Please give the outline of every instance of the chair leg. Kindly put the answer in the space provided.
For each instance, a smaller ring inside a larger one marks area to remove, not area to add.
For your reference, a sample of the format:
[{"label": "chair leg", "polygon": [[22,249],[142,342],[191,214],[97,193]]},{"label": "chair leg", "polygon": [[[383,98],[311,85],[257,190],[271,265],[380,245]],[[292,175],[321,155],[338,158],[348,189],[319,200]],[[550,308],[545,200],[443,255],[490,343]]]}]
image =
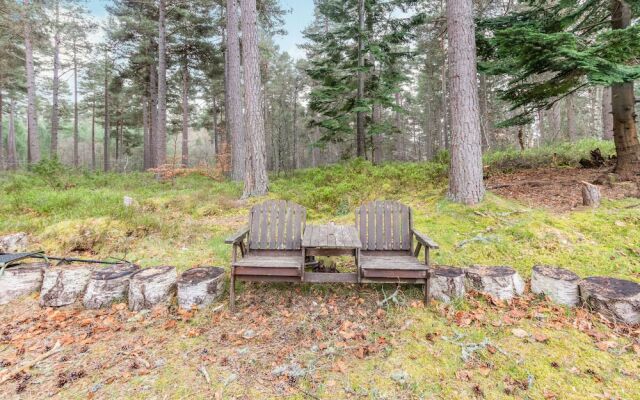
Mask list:
[{"label": "chair leg", "polygon": [[230,281],[230,308],[231,312],[235,312],[235,276],[233,268],[232,269]]},{"label": "chair leg", "polygon": [[427,271],[427,275],[425,281],[424,288],[423,286],[424,294],[424,298],[423,300],[425,305],[428,305],[431,299],[430,289],[429,288],[430,273],[431,272]]}]

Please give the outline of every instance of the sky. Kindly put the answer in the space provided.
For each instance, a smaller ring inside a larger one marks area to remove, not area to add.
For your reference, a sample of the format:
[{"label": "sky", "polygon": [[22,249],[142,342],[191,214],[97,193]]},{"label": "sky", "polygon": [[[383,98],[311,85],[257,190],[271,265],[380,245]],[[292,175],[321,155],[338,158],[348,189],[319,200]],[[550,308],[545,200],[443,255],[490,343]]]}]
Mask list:
[{"label": "sky", "polygon": [[[285,24],[284,28],[288,33],[285,35],[279,35],[274,38],[275,42],[280,46],[281,50],[286,51],[294,58],[302,58],[305,54],[296,46],[304,41],[302,31],[312,22],[314,7],[313,0],[279,0],[282,8],[290,12],[285,17]],[[106,15],[105,6],[110,2],[106,0],[88,0],[87,6],[95,17],[100,18]]]}]

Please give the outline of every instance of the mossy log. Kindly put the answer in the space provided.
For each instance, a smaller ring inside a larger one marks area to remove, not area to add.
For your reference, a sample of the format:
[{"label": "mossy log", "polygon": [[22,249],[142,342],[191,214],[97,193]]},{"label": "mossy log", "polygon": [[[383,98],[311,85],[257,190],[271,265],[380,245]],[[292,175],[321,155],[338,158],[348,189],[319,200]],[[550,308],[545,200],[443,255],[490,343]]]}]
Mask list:
[{"label": "mossy log", "polygon": [[53,266],[45,270],[43,282],[40,294],[40,305],[47,307],[58,307],[72,304],[82,297],[89,281],[92,273],[97,267],[91,264],[70,264]]},{"label": "mossy log", "polygon": [[640,285],[634,282],[620,279],[605,277],[589,277],[579,282],[580,297],[583,304],[592,310],[599,313],[612,322],[619,322],[631,325],[640,325]]},{"label": "mossy log", "polygon": [[177,272],[175,267],[169,266],[158,266],[160,267],[145,268],[132,275],[130,280],[128,296],[129,308],[134,311],[149,309],[157,305],[168,303],[172,295],[175,291],[177,278]]},{"label": "mossy log", "polygon": [[480,292],[494,297],[501,300],[508,300],[524,293],[524,283],[521,277],[513,268],[505,266],[488,267],[486,266],[473,266],[466,269],[466,284],[467,288],[476,290]]},{"label": "mossy log", "polygon": [[571,307],[576,306],[579,302],[579,294],[578,283],[580,279],[576,274],[571,271],[565,269],[549,266],[534,266],[532,274],[531,287],[532,292],[536,294],[544,294],[553,302]]},{"label": "mossy log", "polygon": [[95,270],[92,274],[83,298],[83,304],[85,308],[92,309],[96,309],[106,307],[115,302],[125,300],[128,294],[130,278],[135,272],[139,271],[139,267],[132,264],[119,264]]},{"label": "mossy log", "polygon": [[39,263],[26,263],[13,266],[6,268],[0,279],[0,305],[7,304],[15,299],[41,290],[43,280],[44,270],[49,264],[41,262]]},{"label": "mossy log", "polygon": [[448,303],[455,299],[464,297],[465,293],[465,274],[463,269],[459,268],[444,266],[438,266],[430,270],[430,275],[428,283],[429,287],[429,292],[432,298]]},{"label": "mossy log", "polygon": [[11,235],[0,236],[0,253],[19,253],[27,251],[28,243],[28,234],[24,233],[9,234]]},{"label": "mossy log", "polygon": [[224,269],[217,267],[202,267],[200,268],[195,268],[185,271],[179,278],[177,282],[177,291],[178,303],[181,308],[186,309],[203,307],[212,303],[222,295],[224,291]]}]

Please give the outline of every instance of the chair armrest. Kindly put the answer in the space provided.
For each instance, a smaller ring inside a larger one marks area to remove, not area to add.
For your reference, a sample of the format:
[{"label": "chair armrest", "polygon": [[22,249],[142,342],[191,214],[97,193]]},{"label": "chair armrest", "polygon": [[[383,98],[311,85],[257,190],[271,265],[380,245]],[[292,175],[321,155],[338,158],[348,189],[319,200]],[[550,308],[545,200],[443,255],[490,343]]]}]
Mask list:
[{"label": "chair armrest", "polygon": [[417,241],[423,245],[428,248],[434,249],[438,249],[439,245],[429,237],[414,229],[412,229],[412,231]]},{"label": "chair armrest", "polygon": [[242,242],[245,237],[249,232],[249,227],[245,226],[238,231],[232,235],[226,238],[225,241],[226,244],[238,244]]}]

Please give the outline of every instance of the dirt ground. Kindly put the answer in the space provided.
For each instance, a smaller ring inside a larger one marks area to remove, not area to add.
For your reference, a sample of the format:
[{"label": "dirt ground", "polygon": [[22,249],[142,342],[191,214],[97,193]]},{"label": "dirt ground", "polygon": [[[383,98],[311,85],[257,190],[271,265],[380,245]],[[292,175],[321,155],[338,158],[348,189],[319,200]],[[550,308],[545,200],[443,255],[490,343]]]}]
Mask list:
[{"label": "dirt ground", "polygon": [[[488,189],[501,196],[514,199],[532,207],[542,207],[559,212],[565,212],[573,210],[582,206],[581,181],[592,183],[599,178],[607,175],[609,169],[563,168],[539,168],[522,170],[515,172],[492,174],[486,183]],[[599,185],[603,199],[619,199],[627,197],[640,197],[640,185],[636,182],[612,182],[603,185]]]}]

